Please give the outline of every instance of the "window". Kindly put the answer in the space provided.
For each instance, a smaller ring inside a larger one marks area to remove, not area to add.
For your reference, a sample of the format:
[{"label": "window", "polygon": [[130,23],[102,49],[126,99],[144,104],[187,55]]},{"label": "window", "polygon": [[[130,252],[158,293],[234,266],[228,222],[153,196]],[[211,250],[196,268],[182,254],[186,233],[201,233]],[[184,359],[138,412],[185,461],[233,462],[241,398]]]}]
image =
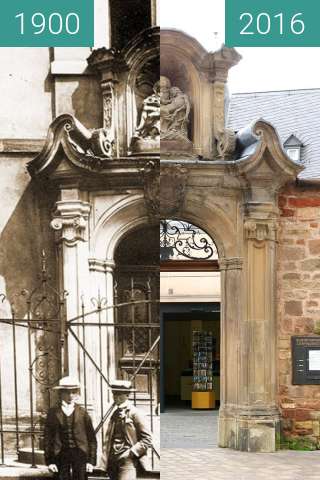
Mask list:
[{"label": "window", "polygon": [[111,46],[119,50],[123,48],[139,33],[143,30],[151,26],[151,0],[110,0],[111,35]]},{"label": "window", "polygon": [[302,142],[296,136],[292,134],[284,143],[283,145],[286,152],[290,159],[296,162],[300,162],[301,160],[301,149],[303,146]]}]

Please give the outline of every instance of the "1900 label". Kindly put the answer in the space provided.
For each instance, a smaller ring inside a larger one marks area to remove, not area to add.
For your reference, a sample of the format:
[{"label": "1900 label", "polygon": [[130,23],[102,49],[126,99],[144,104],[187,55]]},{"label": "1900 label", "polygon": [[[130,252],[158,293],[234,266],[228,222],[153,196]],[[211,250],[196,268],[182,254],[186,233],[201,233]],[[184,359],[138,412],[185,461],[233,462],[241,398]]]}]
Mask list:
[{"label": "1900 label", "polygon": [[93,46],[94,34],[94,0],[45,0],[47,1],[39,0],[12,0],[9,2],[4,2],[0,18],[0,46],[19,46],[23,47],[28,46],[68,46]]}]

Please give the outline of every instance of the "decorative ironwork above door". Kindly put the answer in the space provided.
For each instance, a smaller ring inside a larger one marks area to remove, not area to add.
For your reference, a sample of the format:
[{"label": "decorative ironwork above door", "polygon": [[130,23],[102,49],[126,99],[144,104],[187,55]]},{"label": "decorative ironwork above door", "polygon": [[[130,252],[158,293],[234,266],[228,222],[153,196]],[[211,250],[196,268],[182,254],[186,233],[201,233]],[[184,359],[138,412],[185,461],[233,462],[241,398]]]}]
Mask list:
[{"label": "decorative ironwork above door", "polygon": [[190,223],[180,220],[166,219],[160,221],[160,261],[175,260],[215,260],[218,256],[216,246],[208,234],[198,227]]}]

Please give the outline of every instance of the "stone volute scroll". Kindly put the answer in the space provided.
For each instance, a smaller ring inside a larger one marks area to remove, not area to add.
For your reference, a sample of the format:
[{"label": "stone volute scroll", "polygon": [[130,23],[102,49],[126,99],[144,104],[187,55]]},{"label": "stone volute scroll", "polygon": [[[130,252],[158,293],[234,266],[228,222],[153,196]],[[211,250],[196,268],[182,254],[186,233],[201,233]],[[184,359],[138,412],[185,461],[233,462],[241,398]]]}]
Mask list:
[{"label": "stone volute scroll", "polygon": [[51,228],[56,232],[56,242],[58,243],[63,242],[66,246],[71,247],[75,246],[79,241],[83,242],[87,241],[87,236],[88,220],[91,208],[89,203],[78,200],[56,201],[56,208],[53,215],[53,219],[51,222]]}]

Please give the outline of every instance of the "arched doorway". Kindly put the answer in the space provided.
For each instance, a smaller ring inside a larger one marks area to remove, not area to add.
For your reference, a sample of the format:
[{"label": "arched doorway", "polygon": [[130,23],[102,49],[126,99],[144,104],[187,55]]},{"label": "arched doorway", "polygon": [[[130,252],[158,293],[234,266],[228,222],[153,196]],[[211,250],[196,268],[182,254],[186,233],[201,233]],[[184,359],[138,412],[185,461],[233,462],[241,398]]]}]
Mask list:
[{"label": "arched doorway", "polygon": [[218,409],[220,402],[220,310],[221,299],[220,278],[217,247],[211,237],[198,226],[186,221],[175,219],[165,219],[160,222],[160,259],[161,275],[160,286],[161,350],[161,411],[171,408],[196,409]]},{"label": "arched doorway", "polygon": [[[119,326],[115,343],[117,364],[117,375],[121,378],[129,378],[155,342],[159,334],[159,328],[151,326],[158,322],[159,274],[159,251],[157,239],[157,227],[143,225],[127,234],[120,242],[115,252],[114,291],[114,305],[125,305],[115,311],[115,323]],[[154,411],[158,403],[159,349],[155,348],[148,357],[148,359],[134,379],[136,389],[140,392],[140,402],[148,405],[148,409]],[[128,325],[121,329],[121,325]],[[150,328],[146,328],[149,323]]]}]

